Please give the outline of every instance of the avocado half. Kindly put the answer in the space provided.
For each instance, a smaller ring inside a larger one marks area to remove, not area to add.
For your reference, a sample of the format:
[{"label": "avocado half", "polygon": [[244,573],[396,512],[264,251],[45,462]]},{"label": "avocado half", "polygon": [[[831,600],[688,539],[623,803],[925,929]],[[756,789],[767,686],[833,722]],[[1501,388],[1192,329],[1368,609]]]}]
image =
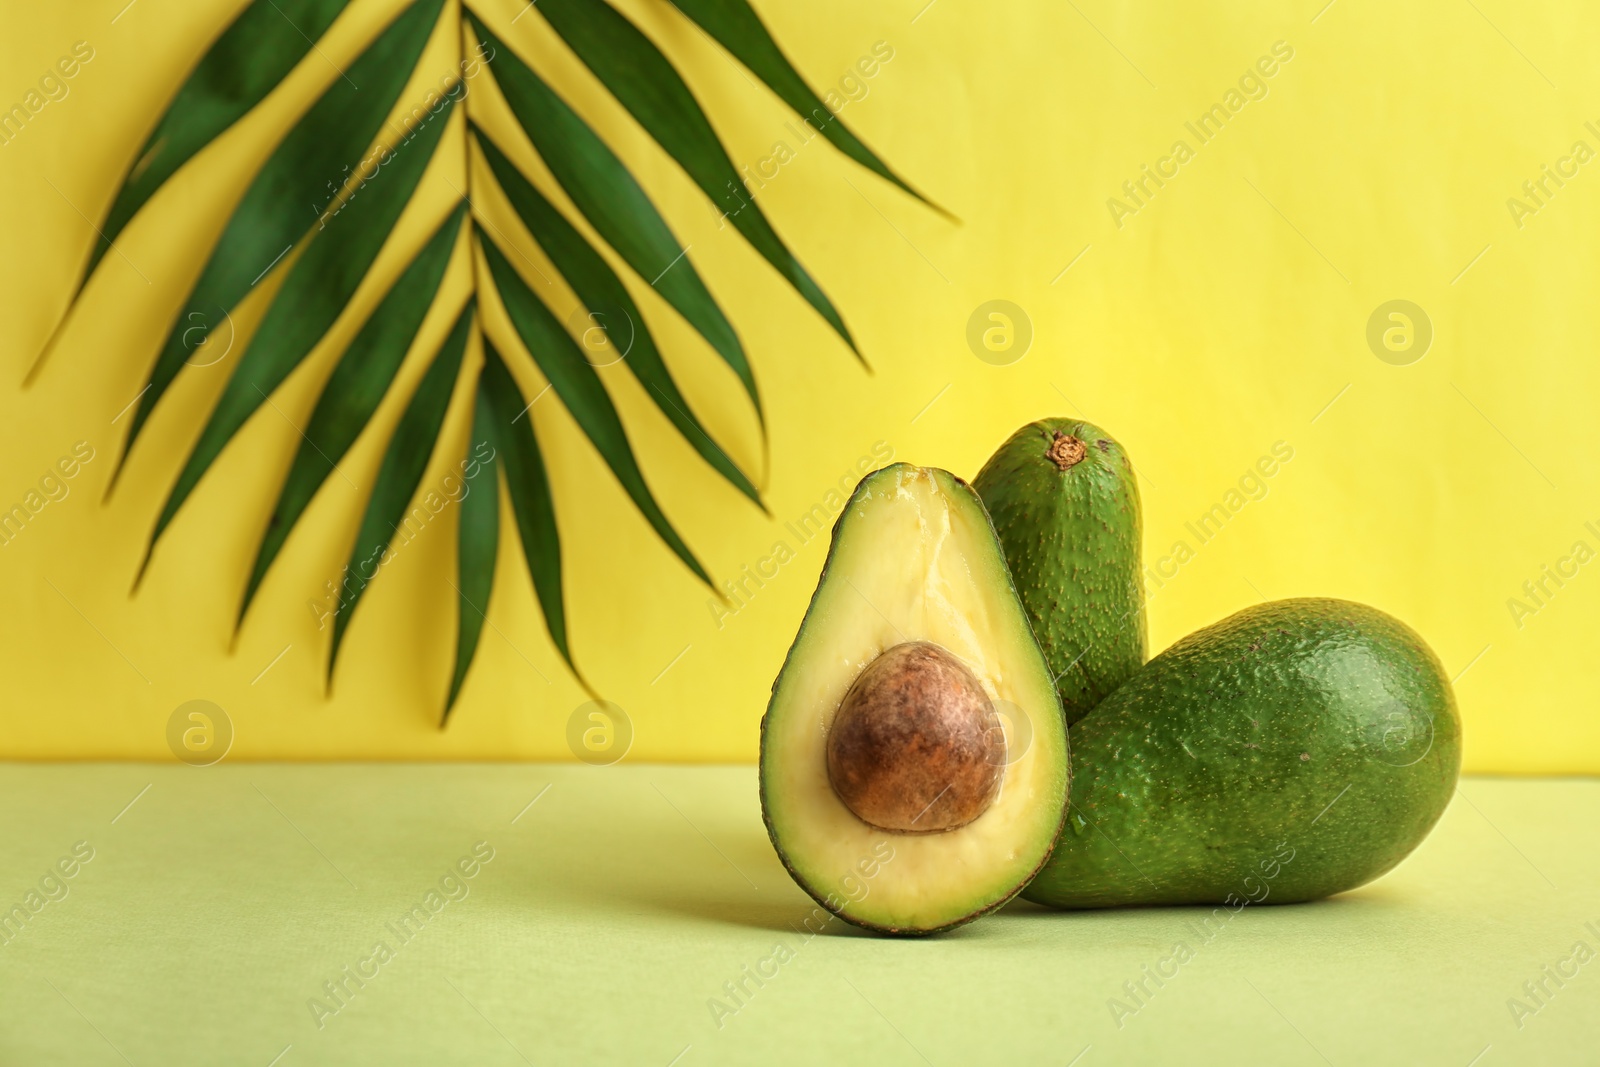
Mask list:
[{"label": "avocado half", "polygon": [[1002,905],[1025,887],[1050,856],[1066,815],[1070,764],[1065,719],[1050,670],[1032,632],[987,512],[970,485],[946,471],[898,463],[865,476],[837,520],[823,574],[773,689],[762,724],[760,784],[764,821],[781,860],[800,886],[830,912],[858,926],[895,934],[929,933],[960,925]]}]

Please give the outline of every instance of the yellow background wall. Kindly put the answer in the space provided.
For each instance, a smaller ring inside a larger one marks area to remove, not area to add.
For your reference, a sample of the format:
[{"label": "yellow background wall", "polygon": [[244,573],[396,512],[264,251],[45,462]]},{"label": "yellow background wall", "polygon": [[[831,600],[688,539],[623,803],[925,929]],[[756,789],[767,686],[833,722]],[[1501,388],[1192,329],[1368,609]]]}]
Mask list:
[{"label": "yellow background wall", "polygon": [[[963,221],[954,225],[846,161],[820,139],[801,146],[783,106],[659,0],[622,4],[681,66],[740,165],[793,154],[757,194],[778,228],[842,310],[875,370],[870,375],[733,232],[532,13],[507,29],[521,3],[486,0],[480,10],[576,104],[642,178],[741,332],[770,409],[769,520],[704,467],[620,366],[605,371],[653,489],[718,580],[738,578],[785,543],[795,554],[733,614],[724,613],[649,531],[557,402],[534,408],[557,493],[574,652],[590,681],[633,720],[632,759],[751,760],[767,691],[811,591],[827,547],[785,529],[874,451],[970,476],[1009,431],[1036,416],[1080,413],[1119,436],[1139,464],[1150,563],[1189,545],[1151,600],[1152,649],[1261,598],[1332,594],[1394,612],[1426,636],[1458,682],[1469,771],[1600,771],[1594,638],[1600,619],[1600,564],[1564,563],[1571,577],[1538,605],[1522,589],[1582,543],[1600,550],[1600,476],[1594,465],[1600,163],[1586,163],[1534,212],[1515,218],[1506,201],[1582,142],[1600,151],[1600,75],[1589,53],[1600,15],[1586,5],[1241,3],[1205,13],[1093,0],[996,8],[951,0],[758,6],[812,85],[835,88],[881,40],[894,56],[857,84],[842,117],[893,165]],[[431,528],[374,583],[353,621],[331,699],[320,686],[328,639],[305,604],[343,564],[383,442],[369,433],[292,538],[234,648],[229,633],[251,554],[320,382],[360,322],[350,314],[228,450],[167,534],[137,595],[128,591],[160,503],[232,362],[188,369],[162,403],[110,501],[101,502],[133,400],[167,326],[252,167],[335,70],[313,55],[265,106],[187,167],[129,228],[76,309],[52,361],[29,391],[17,383],[56,320],[116,180],[190,65],[242,4],[235,0],[9,5],[0,19],[0,105],[18,100],[79,40],[95,57],[0,153],[0,506],[20,501],[79,440],[95,457],[0,554],[0,753],[16,757],[166,757],[172,709],[197,697],[224,707],[237,730],[231,758],[569,758],[567,720],[587,698],[548,645],[510,524],[480,655],[448,731],[436,729],[454,643],[453,522]],[[676,375],[736,460],[761,471],[761,437],[731,375],[647,287],[629,278]],[[442,152],[376,271],[392,279],[465,179],[457,151]],[[1415,302],[1432,321],[1432,347],[1409,366],[1381,362],[1365,340],[1369,315],[1394,298]],[[981,361],[967,342],[969,317],[989,300],[1012,301],[1031,323],[1031,347],[1008,366]],[[1293,51],[1208,144],[1186,129],[1278,43]],[[1119,226],[1107,202],[1183,139],[1194,156]],[[334,64],[352,58],[396,0],[357,0],[322,48]],[[461,251],[405,373],[413,381],[467,291]],[[1293,452],[1249,502],[1228,492],[1279,441]],[[454,61],[452,29],[437,35],[407,102]],[[1185,526],[1220,503],[1236,513],[1204,544]],[[495,130],[510,120],[491,89],[470,102]],[[484,210],[538,255],[505,206],[485,197]],[[445,439],[462,447],[466,410],[456,406]],[[519,160],[553,189],[518,134]],[[235,316],[247,329],[263,309],[257,300]],[[455,460],[436,456],[429,485]]]}]

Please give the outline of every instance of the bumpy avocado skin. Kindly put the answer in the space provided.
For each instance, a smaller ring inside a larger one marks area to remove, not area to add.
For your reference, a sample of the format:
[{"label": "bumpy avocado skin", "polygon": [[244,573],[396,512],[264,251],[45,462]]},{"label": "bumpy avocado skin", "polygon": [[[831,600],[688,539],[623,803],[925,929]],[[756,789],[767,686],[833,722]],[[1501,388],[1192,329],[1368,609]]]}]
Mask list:
[{"label": "bumpy avocado skin", "polygon": [[[1141,513],[1134,471],[1121,446],[1106,431],[1081,420],[1055,418],[1028,424],[1011,436],[985,464],[973,484],[989,512],[1001,542],[1017,588],[1057,684],[1069,726],[1075,724],[1146,662],[1147,631],[1140,571]],[[1086,446],[1083,459],[1063,471],[1048,455],[1057,432],[1076,438]]]},{"label": "bumpy avocado skin", "polygon": [[1258,605],[1192,634],[1158,656],[1072,730],[1073,791],[1068,825],[1050,861],[1023,895],[1036,902],[1066,908],[1199,903],[1294,902],[1322,898],[1366,883],[1394,867],[1420,843],[1451,800],[1460,766],[1460,723],[1452,690],[1438,660],[1414,630],[1374,608],[1334,599],[1294,599]]}]

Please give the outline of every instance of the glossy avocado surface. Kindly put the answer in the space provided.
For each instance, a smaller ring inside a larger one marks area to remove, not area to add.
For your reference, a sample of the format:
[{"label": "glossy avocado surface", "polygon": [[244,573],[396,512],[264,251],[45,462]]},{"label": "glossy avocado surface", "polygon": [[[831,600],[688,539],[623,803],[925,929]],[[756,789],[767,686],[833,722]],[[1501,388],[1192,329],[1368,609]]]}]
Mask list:
[{"label": "glossy avocado surface", "polygon": [[1460,722],[1451,687],[1437,658],[1413,630],[1374,607],[1334,599],[1294,599],[1253,606],[1183,639],[1156,657],[1071,730],[1072,791],[1068,827],[1047,865],[1023,896],[1062,908],[1253,901],[1290,902],[1320,898],[1359,886],[1393,868],[1422,841],[1449,803],[1460,769]]},{"label": "glossy avocado surface", "polygon": [[1028,424],[1011,436],[986,463],[973,483],[991,516],[1018,591],[1056,681],[1070,727],[1143,665],[1147,652],[1146,623],[1140,561],[1141,511],[1134,470],[1121,445],[1101,428],[1081,420],[1055,418]]}]

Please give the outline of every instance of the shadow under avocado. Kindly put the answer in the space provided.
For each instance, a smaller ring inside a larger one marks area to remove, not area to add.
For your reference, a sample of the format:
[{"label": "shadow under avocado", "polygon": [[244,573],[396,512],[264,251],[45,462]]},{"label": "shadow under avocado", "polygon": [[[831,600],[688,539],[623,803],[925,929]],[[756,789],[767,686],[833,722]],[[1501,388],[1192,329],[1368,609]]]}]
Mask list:
[{"label": "shadow under avocado", "polygon": [[953,940],[982,935],[981,922],[925,937],[895,937],[858,927],[833,914],[805,893],[775,858],[764,836],[759,840],[765,853],[758,866],[740,860],[740,867],[756,884],[754,889],[725,863],[715,857],[697,869],[693,880],[646,877],[607,887],[608,902],[630,913],[644,912],[784,934],[807,943],[813,939],[881,939],[890,941]]},{"label": "shadow under avocado", "polygon": [[1415,903],[1410,897],[1395,891],[1381,880],[1323,898],[1279,903],[1271,900],[1247,901],[1235,909],[1222,902],[1147,905],[1135,904],[1101,907],[1059,908],[1016,897],[996,913],[997,915],[1047,921],[1068,921],[1090,917],[1127,918],[1166,914],[1179,918],[1210,915],[1221,908],[1234,916],[1247,912],[1261,916],[1302,916],[1312,909],[1348,918],[1367,913],[1413,910]]}]

